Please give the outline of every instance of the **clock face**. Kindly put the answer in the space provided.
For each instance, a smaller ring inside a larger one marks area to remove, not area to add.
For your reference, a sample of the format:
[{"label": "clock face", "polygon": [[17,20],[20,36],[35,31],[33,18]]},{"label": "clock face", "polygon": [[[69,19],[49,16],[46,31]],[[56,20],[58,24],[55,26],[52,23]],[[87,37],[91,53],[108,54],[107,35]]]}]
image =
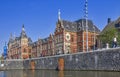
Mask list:
[{"label": "clock face", "polygon": [[69,41],[70,39],[70,34],[68,32],[66,35],[66,40]]}]

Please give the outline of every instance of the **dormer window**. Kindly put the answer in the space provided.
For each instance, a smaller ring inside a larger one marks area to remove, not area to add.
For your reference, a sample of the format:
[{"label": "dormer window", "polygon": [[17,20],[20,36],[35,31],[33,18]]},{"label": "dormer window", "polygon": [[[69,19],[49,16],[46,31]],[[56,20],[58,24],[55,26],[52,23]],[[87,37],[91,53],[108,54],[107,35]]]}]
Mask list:
[{"label": "dormer window", "polygon": [[72,28],[74,29],[75,28],[73,24]]},{"label": "dormer window", "polygon": [[120,28],[120,22],[116,24],[115,23],[115,28]]},{"label": "dormer window", "polygon": [[82,27],[79,25],[78,28],[79,32],[80,31]]},{"label": "dormer window", "polygon": [[82,26],[80,22],[78,26],[78,31],[82,30]]},{"label": "dormer window", "polygon": [[66,25],[66,28],[69,28],[69,25]]}]

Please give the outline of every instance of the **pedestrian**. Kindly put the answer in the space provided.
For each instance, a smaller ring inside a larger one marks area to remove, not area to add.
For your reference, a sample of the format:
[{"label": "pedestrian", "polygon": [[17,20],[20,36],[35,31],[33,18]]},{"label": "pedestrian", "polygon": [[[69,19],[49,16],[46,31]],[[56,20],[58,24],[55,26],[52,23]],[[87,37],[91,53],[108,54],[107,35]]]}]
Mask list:
[{"label": "pedestrian", "polygon": [[116,48],[117,46],[117,40],[116,35],[113,40],[113,48]]}]

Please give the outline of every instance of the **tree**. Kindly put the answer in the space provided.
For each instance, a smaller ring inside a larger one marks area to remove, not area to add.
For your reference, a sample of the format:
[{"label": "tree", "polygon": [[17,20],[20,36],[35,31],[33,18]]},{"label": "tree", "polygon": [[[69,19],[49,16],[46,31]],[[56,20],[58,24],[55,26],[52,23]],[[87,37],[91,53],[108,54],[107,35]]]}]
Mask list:
[{"label": "tree", "polygon": [[120,32],[118,30],[117,35],[117,39],[118,43],[116,44],[120,45]]},{"label": "tree", "polygon": [[114,28],[107,28],[107,30],[106,30],[100,34],[100,40],[101,40],[103,45],[106,45],[104,44],[109,43],[110,47],[112,46],[113,40],[114,37],[117,36],[118,45],[120,45],[120,31],[119,33],[118,29]]}]

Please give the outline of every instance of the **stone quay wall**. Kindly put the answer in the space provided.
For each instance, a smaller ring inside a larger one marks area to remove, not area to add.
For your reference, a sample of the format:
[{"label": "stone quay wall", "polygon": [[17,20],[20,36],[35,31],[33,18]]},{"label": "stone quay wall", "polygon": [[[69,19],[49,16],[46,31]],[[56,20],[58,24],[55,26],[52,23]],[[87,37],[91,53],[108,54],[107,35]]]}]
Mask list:
[{"label": "stone quay wall", "polygon": [[[24,69],[23,66],[23,60],[19,59],[20,60],[15,59],[17,60],[13,59],[15,60],[2,60],[0,64],[1,64],[0,69],[1,70],[8,70],[11,69],[9,70],[16,69]],[[4,65],[3,66],[3,64],[4,64]]]},{"label": "stone quay wall", "polygon": [[[19,61],[15,61],[9,62],[7,60],[5,65],[6,69],[46,69],[50,70],[51,69],[55,70],[56,69],[60,66],[65,70],[96,70],[113,71],[120,71],[120,48],[111,48],[113,49],[108,49],[92,51],[88,52],[81,52],[73,54],[64,54],[53,56],[44,57],[29,59]],[[59,60],[62,59],[62,61]]]}]

